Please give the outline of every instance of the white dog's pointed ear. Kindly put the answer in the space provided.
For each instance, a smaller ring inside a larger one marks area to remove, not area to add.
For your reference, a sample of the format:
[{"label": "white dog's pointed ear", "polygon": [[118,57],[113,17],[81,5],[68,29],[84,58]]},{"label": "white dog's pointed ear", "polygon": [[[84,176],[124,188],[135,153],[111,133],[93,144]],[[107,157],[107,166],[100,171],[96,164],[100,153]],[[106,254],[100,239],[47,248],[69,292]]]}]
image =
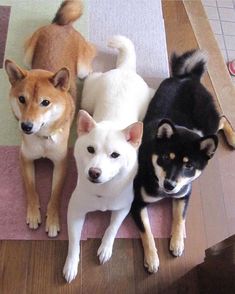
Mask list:
[{"label": "white dog's pointed ear", "polygon": [[5,63],[5,68],[6,72],[8,75],[10,83],[13,85],[18,81],[23,79],[25,78],[27,73],[26,70],[21,69],[16,63],[10,60],[6,60]]},{"label": "white dog's pointed ear", "polygon": [[162,139],[162,138],[166,138],[168,139],[173,135],[175,131],[175,127],[174,126],[171,122],[170,120],[164,119],[163,120],[162,119],[158,125],[157,130],[157,138]]},{"label": "white dog's pointed ear", "polygon": [[124,128],[123,132],[125,136],[127,141],[131,143],[135,148],[138,148],[140,146],[142,138],[143,132],[143,123],[141,122],[136,122],[132,124],[125,129]]},{"label": "white dog's pointed ear", "polygon": [[70,72],[68,68],[64,67],[65,68],[62,68],[54,74],[52,78],[50,80],[56,89],[57,88],[58,88],[64,91],[68,91],[70,86]]},{"label": "white dog's pointed ear", "polygon": [[204,152],[205,152],[206,156],[210,158],[208,159],[212,158],[217,148],[218,144],[218,137],[216,135],[212,135],[201,139],[200,142],[200,150]]},{"label": "white dog's pointed ear", "polygon": [[78,113],[77,126],[77,132],[78,136],[80,136],[84,134],[88,133],[96,126],[96,122],[95,121],[86,111],[82,110],[81,109]]}]

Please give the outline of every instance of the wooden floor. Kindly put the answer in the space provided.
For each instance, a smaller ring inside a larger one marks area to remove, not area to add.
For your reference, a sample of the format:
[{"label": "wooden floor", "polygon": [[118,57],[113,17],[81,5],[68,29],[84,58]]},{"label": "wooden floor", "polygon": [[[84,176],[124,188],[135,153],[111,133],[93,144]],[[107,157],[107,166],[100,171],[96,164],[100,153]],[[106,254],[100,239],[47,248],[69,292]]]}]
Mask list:
[{"label": "wooden floor", "polygon": [[[69,285],[66,284],[61,274],[67,251],[67,241],[0,241],[0,294],[47,293],[100,293],[104,294],[108,293],[167,293],[198,293],[196,278],[192,268],[203,261],[205,249],[235,233],[235,198],[233,194],[235,186],[234,170],[235,164],[235,153],[230,150],[221,137],[219,150],[200,179],[195,182],[187,219],[187,238],[185,242],[185,252],[181,258],[173,258],[168,251],[168,239],[156,240],[161,264],[159,272],[150,276],[144,269],[142,248],[139,240],[125,240],[119,239],[115,241],[113,257],[107,264],[100,266],[96,255],[100,240],[90,240],[82,242],[81,259],[79,274],[76,280]],[[169,54],[175,50],[179,52],[197,47],[196,41],[183,5],[181,1],[164,1],[163,6]],[[213,91],[208,75],[204,80],[208,88]]]}]

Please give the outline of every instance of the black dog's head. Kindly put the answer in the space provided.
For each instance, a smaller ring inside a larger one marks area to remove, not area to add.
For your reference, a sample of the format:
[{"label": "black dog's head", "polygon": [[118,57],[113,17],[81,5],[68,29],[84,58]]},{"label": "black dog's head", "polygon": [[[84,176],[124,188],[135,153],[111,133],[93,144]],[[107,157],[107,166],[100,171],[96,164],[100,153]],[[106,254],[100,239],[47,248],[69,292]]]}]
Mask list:
[{"label": "black dog's head", "polygon": [[216,135],[212,135],[204,137],[199,136],[197,133],[186,128],[175,126],[171,121],[164,119],[159,124],[156,131],[156,136],[154,148],[152,155],[152,162],[155,174],[158,179],[160,189],[169,194],[177,193],[186,185],[187,185],[199,176],[207,164],[208,160],[213,157],[213,156],[218,144],[218,139]]}]

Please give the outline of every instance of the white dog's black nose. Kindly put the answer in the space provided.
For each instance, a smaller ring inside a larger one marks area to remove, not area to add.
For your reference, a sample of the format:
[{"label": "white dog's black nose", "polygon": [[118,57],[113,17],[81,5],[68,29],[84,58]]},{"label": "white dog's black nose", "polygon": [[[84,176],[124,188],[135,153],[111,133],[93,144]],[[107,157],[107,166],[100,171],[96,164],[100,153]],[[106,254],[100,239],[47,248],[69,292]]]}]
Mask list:
[{"label": "white dog's black nose", "polygon": [[89,176],[92,180],[97,180],[100,176],[102,172],[101,173],[101,169],[97,168],[90,168],[88,172]]},{"label": "white dog's black nose", "polygon": [[22,122],[21,125],[22,130],[26,133],[29,134],[31,133],[33,126],[34,125],[30,122]]},{"label": "white dog's black nose", "polygon": [[164,182],[164,188],[168,191],[172,191],[176,186],[176,182],[169,180],[170,179],[165,179]]}]

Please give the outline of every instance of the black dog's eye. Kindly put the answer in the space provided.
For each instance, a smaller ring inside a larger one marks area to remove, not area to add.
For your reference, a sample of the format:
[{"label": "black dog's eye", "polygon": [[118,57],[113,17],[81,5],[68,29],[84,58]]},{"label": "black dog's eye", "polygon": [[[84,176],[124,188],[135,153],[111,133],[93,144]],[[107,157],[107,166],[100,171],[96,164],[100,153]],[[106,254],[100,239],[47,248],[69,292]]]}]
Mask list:
[{"label": "black dog's eye", "polygon": [[162,154],[161,157],[163,161],[169,161],[170,159],[170,158],[169,154]]},{"label": "black dog's eye", "polygon": [[51,102],[47,100],[43,100],[40,104],[42,106],[47,107],[50,103]]},{"label": "black dog's eye", "polygon": [[120,156],[120,154],[116,152],[114,152],[110,155],[112,158],[116,158]]},{"label": "black dog's eye", "polygon": [[94,147],[90,146],[88,146],[87,149],[89,153],[94,154],[95,152],[95,151]]},{"label": "black dog's eye", "polygon": [[19,96],[18,98],[20,103],[23,104],[25,104],[25,97],[23,96]]}]

